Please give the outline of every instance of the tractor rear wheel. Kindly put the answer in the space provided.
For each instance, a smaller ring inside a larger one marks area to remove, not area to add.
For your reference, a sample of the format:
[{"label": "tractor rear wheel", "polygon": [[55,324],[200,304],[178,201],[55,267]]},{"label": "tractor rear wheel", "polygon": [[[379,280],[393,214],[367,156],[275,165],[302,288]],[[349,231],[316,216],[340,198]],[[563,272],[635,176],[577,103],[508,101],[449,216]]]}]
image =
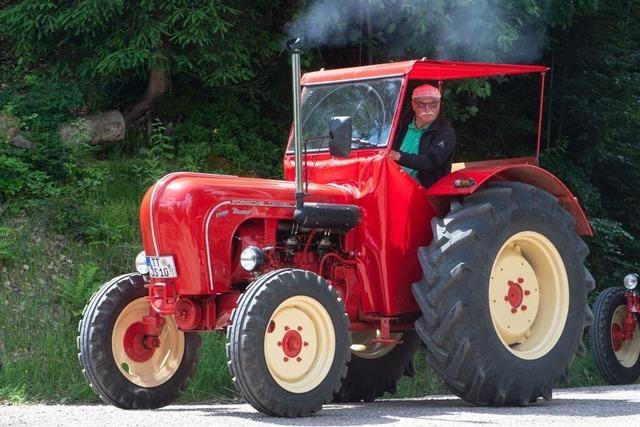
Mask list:
[{"label": "tractor rear wheel", "polygon": [[241,297],[231,316],[231,325],[228,330],[227,355],[229,359],[229,366],[234,382],[245,399],[256,409],[271,416],[294,417],[307,416],[321,409],[323,404],[329,402],[346,374],[351,342],[348,319],[338,292],[321,277],[311,272],[292,269],[285,269],[268,273],[256,280]]},{"label": "tractor rear wheel", "polygon": [[598,295],[594,307],[594,317],[593,324],[590,330],[590,343],[596,364],[601,375],[608,383],[614,385],[635,383],[640,376],[640,323],[637,316],[632,340],[622,340],[616,336],[623,331],[623,321],[626,316],[626,305],[625,288],[607,288]]},{"label": "tractor rear wheel", "polygon": [[149,409],[162,407],[175,400],[194,374],[198,362],[200,339],[196,333],[185,333],[179,330],[172,315],[164,318],[166,322],[160,335],[158,347],[147,346],[142,318],[149,313],[150,306],[143,276],[139,274],[126,274],[107,282],[95,293],[86,307],[79,325],[79,335],[77,339],[78,357],[84,374],[92,388],[104,402],[125,409]]},{"label": "tractor rear wheel", "polygon": [[427,362],[440,374],[446,384],[455,394],[472,403],[482,405],[527,405],[541,397],[550,400],[555,381],[568,378],[569,367],[576,354],[582,356],[586,352],[581,337],[591,317],[586,295],[594,288],[594,281],[584,264],[589,249],[575,232],[575,223],[571,215],[560,206],[556,198],[541,189],[522,183],[500,182],[452,204],[451,211],[443,218],[432,220],[433,239],[430,245],[419,250],[419,257],[424,273],[423,279],[413,285],[413,293],[424,315],[416,322],[416,330],[426,345]]},{"label": "tractor rear wheel", "polygon": [[364,401],[370,403],[387,392],[395,395],[397,388],[397,383],[404,375],[412,377],[415,373],[414,358],[420,344],[420,340],[415,331],[406,331],[402,333],[391,334],[392,338],[401,341],[401,343],[390,345],[384,345],[372,341],[379,336],[379,331],[371,331],[352,331],[351,359],[347,373],[338,392],[334,395],[333,402],[343,403]]}]

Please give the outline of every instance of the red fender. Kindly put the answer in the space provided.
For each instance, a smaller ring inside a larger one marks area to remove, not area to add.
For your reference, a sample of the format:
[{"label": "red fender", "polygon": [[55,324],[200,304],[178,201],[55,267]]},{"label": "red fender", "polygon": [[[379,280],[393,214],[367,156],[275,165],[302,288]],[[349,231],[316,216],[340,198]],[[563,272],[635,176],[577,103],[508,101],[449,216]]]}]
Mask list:
[{"label": "red fender", "polygon": [[[439,180],[427,190],[427,196],[461,196],[474,193],[486,183],[492,181],[513,181],[527,183],[542,189],[557,197],[559,202],[574,218],[576,222],[576,231],[579,235],[592,236],[593,232],[585,214],[578,200],[564,184],[554,175],[538,166],[535,158],[522,158],[516,159],[476,162],[471,162],[464,164],[452,164],[453,172]],[[469,179],[473,180],[473,184],[465,187],[455,186],[456,180]]]}]

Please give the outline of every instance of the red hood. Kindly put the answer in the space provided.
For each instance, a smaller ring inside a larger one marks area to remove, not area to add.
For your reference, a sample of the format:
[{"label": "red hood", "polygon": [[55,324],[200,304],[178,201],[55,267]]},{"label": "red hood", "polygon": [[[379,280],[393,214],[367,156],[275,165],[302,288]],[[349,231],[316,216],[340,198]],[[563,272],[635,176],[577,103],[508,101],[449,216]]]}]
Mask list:
[{"label": "red hood", "polygon": [[[177,282],[189,279],[189,283],[178,283],[178,288],[207,293],[213,292],[214,283],[219,281],[215,277],[215,271],[221,269],[226,273],[229,267],[221,258],[225,258],[230,251],[231,239],[235,230],[240,223],[252,217],[276,216],[284,219],[293,218],[295,203],[295,186],[293,182],[208,174],[179,172],[166,175],[147,191],[141,204],[140,219],[144,249],[147,255],[173,255],[179,275]],[[331,203],[352,203],[353,198],[346,187],[310,184],[308,201]]]}]

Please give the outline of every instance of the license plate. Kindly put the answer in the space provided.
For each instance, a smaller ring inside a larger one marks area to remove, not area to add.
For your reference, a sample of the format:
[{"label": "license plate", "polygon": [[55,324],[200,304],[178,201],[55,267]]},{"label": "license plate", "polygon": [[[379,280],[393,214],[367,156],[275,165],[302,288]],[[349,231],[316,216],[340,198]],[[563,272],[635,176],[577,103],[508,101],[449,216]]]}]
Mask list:
[{"label": "license plate", "polygon": [[146,259],[147,264],[149,267],[149,273],[150,277],[159,278],[173,278],[177,277],[177,273],[173,257],[171,256],[147,256]]}]

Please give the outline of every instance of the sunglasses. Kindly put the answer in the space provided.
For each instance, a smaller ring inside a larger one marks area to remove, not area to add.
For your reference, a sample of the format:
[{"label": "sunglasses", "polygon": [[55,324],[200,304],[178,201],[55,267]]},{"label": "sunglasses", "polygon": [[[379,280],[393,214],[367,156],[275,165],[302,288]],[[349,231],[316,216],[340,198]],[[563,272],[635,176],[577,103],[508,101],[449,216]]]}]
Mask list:
[{"label": "sunglasses", "polygon": [[424,108],[428,107],[431,109],[433,109],[437,108],[440,102],[440,101],[423,102],[421,101],[413,100],[414,104],[420,109],[426,109]]}]

